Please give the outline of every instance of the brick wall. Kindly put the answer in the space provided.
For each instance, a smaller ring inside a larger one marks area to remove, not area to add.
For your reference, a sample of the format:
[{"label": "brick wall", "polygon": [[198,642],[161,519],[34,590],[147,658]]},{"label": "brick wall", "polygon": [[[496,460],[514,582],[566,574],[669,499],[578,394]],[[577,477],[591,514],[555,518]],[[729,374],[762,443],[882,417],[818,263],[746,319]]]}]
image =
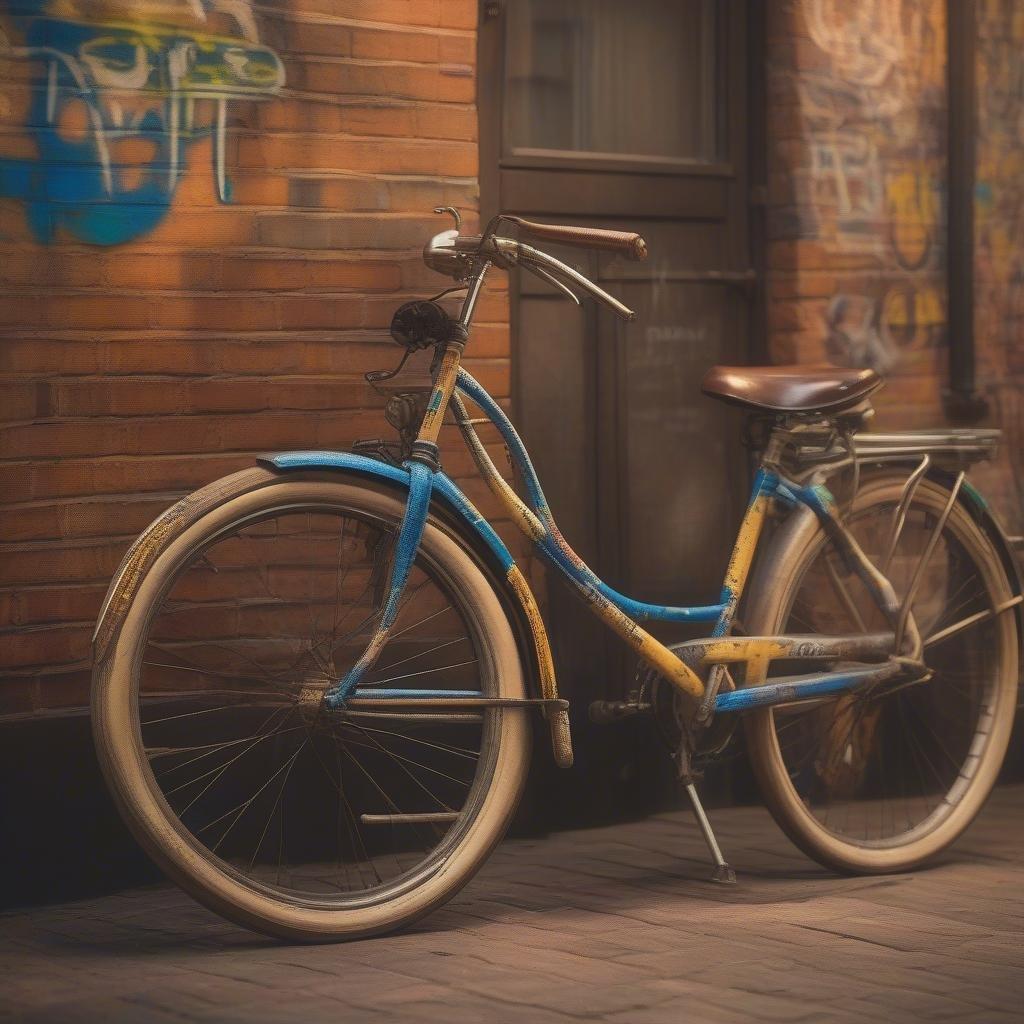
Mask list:
[{"label": "brick wall", "polygon": [[[878,429],[923,428],[945,422],[941,396],[948,379],[946,312],[946,45],[945,0],[778,0],[770,6],[768,47],[769,115],[769,331],[774,360],[871,366],[888,376],[888,387],[876,398]],[[979,119],[976,272],[976,340],[980,389],[991,399],[991,423],[1005,428],[1009,439],[996,465],[976,469],[972,476],[991,495],[1002,518],[1015,533],[1024,529],[1020,489],[1022,427],[1019,283],[1024,280],[1023,191],[1019,133],[1024,107],[1024,78],[1019,55],[1024,36],[1024,5],[1018,0],[980,0],[978,53]]]},{"label": "brick wall", "polygon": [[1024,269],[1024,153],[1021,149],[1024,109],[1024,2],[1019,0],[982,0],[978,6],[976,178],[975,219],[975,333],[978,357],[979,382],[991,405],[993,422],[1003,429],[1006,441],[998,463],[974,474],[987,493],[995,495],[1003,516],[1016,534],[1024,533]]},{"label": "brick wall", "polygon": [[[361,379],[365,370],[394,365],[400,354],[385,332],[397,304],[439,290],[445,282],[422,266],[418,252],[428,235],[448,225],[430,212],[436,204],[462,207],[472,231],[478,210],[475,86],[475,0],[283,0],[252,6],[245,0],[117,2],[15,0],[0,19],[0,147],[0,225],[6,250],[0,269],[0,714],[34,713],[86,702],[91,628],[111,574],[132,537],[182,493],[251,462],[268,448],[345,447],[357,438],[388,435],[380,398]],[[481,305],[466,365],[501,399],[509,396],[507,295],[497,274]],[[449,436],[446,464],[457,478],[470,474],[470,462]],[[484,509],[493,508],[475,479],[465,489]]]}]

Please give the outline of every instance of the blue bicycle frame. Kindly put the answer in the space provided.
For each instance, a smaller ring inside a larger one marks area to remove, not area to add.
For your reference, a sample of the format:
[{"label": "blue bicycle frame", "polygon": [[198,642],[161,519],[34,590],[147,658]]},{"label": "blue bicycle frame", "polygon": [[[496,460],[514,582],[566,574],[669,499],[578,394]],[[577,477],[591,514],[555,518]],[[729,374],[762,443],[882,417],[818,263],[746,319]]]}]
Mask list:
[{"label": "blue bicycle frame", "polygon": [[[700,641],[700,662],[708,666],[745,662],[747,687],[716,694],[714,712],[732,712],[846,692],[895,674],[892,663],[763,682],[771,660],[799,653],[800,658],[862,657],[866,661],[883,661],[893,648],[894,633],[852,638],[822,638],[814,645],[805,637],[728,637],[770,502],[807,506],[831,529],[837,522],[834,499],[824,486],[797,487],[762,467],[755,477],[749,501],[729,563],[718,603],[700,606],[666,606],[643,602],[619,593],[597,577],[560,535],[525,447],[501,407],[469,373],[459,367],[450,399],[458,424],[485,479],[547,562],[560,572],[592,610],[657,671],[693,699],[705,697],[705,684],[695,670],[639,626],[644,621],[713,623],[708,640]],[[484,695],[463,690],[378,688],[361,690],[359,685],[387,641],[433,498],[462,517],[491,553],[516,594],[523,602],[541,664],[550,666],[550,651],[535,602],[508,548],[456,484],[442,471],[412,458],[400,467],[348,452],[302,451],[268,455],[263,461],[281,471],[326,468],[354,471],[384,479],[409,490],[405,516],[400,528],[387,596],[377,629],[364,654],[324,698],[330,706],[339,707],[365,699],[462,703]],[[500,433],[525,484],[527,500],[522,501],[494,466],[465,411],[463,396],[477,405]],[[552,669],[542,673],[542,695],[548,701],[558,700]]]},{"label": "blue bicycle frame", "polygon": [[[832,496],[823,485],[802,486],[786,481],[767,461],[757,473],[717,603],[695,607],[654,605],[623,595],[602,581],[561,537],[524,444],[498,404],[460,364],[477,300],[489,267],[525,266],[570,292],[566,280],[590,293],[626,320],[635,317],[632,311],[567,265],[517,240],[498,237],[494,228],[505,218],[497,216],[479,238],[459,236],[457,213],[455,229],[437,235],[423,251],[426,264],[465,283],[466,296],[449,338],[441,343],[435,379],[418,434],[402,467],[344,452],[314,451],[270,455],[264,461],[279,470],[336,468],[383,478],[409,492],[391,567],[389,589],[375,632],[363,654],[324,696],[326,705],[337,708],[368,700],[454,704],[499,702],[480,693],[439,689],[388,689],[359,687],[388,640],[433,500],[439,501],[467,522],[496,560],[530,627],[540,678],[540,700],[551,721],[557,757],[565,764],[571,759],[565,701],[559,701],[548,637],[535,599],[508,549],[456,484],[441,471],[437,440],[449,407],[484,480],[544,559],[564,577],[595,615],[619,635],[652,670],[699,706],[699,718],[706,722],[712,715],[845,692],[898,676],[920,652],[920,642],[907,602],[902,607],[887,579],[874,568],[842,525]],[[729,637],[769,507],[774,502],[810,508],[865,583],[892,626],[892,632],[861,637]],[[524,501],[495,468],[467,412],[464,397],[478,407],[501,435],[527,491]],[[765,681],[771,661],[789,656],[870,663],[863,668]],[[712,623],[709,638],[670,650],[641,626],[648,621]],[[744,689],[734,690],[726,665],[744,664]],[[613,239],[617,249],[627,242],[634,256],[642,255],[643,244],[627,236]],[[905,635],[910,645],[911,659],[895,658]]]}]

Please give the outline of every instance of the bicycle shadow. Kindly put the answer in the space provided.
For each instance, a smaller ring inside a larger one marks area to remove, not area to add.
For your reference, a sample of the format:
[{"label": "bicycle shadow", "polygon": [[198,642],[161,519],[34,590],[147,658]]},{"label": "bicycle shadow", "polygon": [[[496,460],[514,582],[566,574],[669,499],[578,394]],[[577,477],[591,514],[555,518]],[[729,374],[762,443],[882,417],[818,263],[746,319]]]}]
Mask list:
[{"label": "bicycle shadow", "polygon": [[[988,813],[968,838],[911,874],[840,877],[815,864],[792,847],[762,808],[735,808],[719,813],[719,840],[738,877],[734,886],[710,882],[711,865],[697,827],[687,815],[676,811],[639,821],[504,842],[472,882],[452,902],[404,931],[340,948],[414,949],[430,936],[438,938],[499,925],[533,925],[571,930],[598,918],[653,923],[675,924],[722,912],[740,919],[745,910],[753,913],[829,899],[869,899],[881,889],[903,887],[966,862],[989,866],[1013,862],[1012,851],[1002,849],[998,817]],[[168,883],[72,904],[8,912],[0,917],[8,934],[29,931],[33,942],[55,957],[125,957],[138,961],[169,956],[186,966],[212,954],[239,954],[244,959],[293,945],[236,927],[194,902],[188,895]]]}]

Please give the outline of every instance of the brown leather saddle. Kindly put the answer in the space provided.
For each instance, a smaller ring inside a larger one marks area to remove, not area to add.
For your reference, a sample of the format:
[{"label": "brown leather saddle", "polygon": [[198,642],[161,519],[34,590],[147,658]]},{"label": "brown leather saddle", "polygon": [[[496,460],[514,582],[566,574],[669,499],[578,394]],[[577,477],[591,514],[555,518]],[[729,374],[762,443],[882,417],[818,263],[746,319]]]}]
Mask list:
[{"label": "brown leather saddle", "polygon": [[751,409],[782,412],[841,412],[857,405],[883,384],[883,379],[872,369],[852,369],[829,366],[782,365],[753,367],[713,366],[706,374],[702,383],[702,393]]}]

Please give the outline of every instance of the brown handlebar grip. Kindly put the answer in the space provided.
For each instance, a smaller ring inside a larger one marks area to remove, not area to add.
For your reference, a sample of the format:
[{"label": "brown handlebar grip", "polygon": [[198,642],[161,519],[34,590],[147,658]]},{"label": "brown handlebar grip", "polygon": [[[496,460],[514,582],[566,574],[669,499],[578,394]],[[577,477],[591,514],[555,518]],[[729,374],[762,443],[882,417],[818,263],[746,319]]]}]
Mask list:
[{"label": "brown handlebar grip", "polygon": [[521,235],[536,239],[553,241],[576,246],[616,251],[633,260],[640,261],[647,257],[647,248],[645,240],[638,233],[570,225],[556,225],[540,223],[506,215],[506,219],[519,225]]}]

